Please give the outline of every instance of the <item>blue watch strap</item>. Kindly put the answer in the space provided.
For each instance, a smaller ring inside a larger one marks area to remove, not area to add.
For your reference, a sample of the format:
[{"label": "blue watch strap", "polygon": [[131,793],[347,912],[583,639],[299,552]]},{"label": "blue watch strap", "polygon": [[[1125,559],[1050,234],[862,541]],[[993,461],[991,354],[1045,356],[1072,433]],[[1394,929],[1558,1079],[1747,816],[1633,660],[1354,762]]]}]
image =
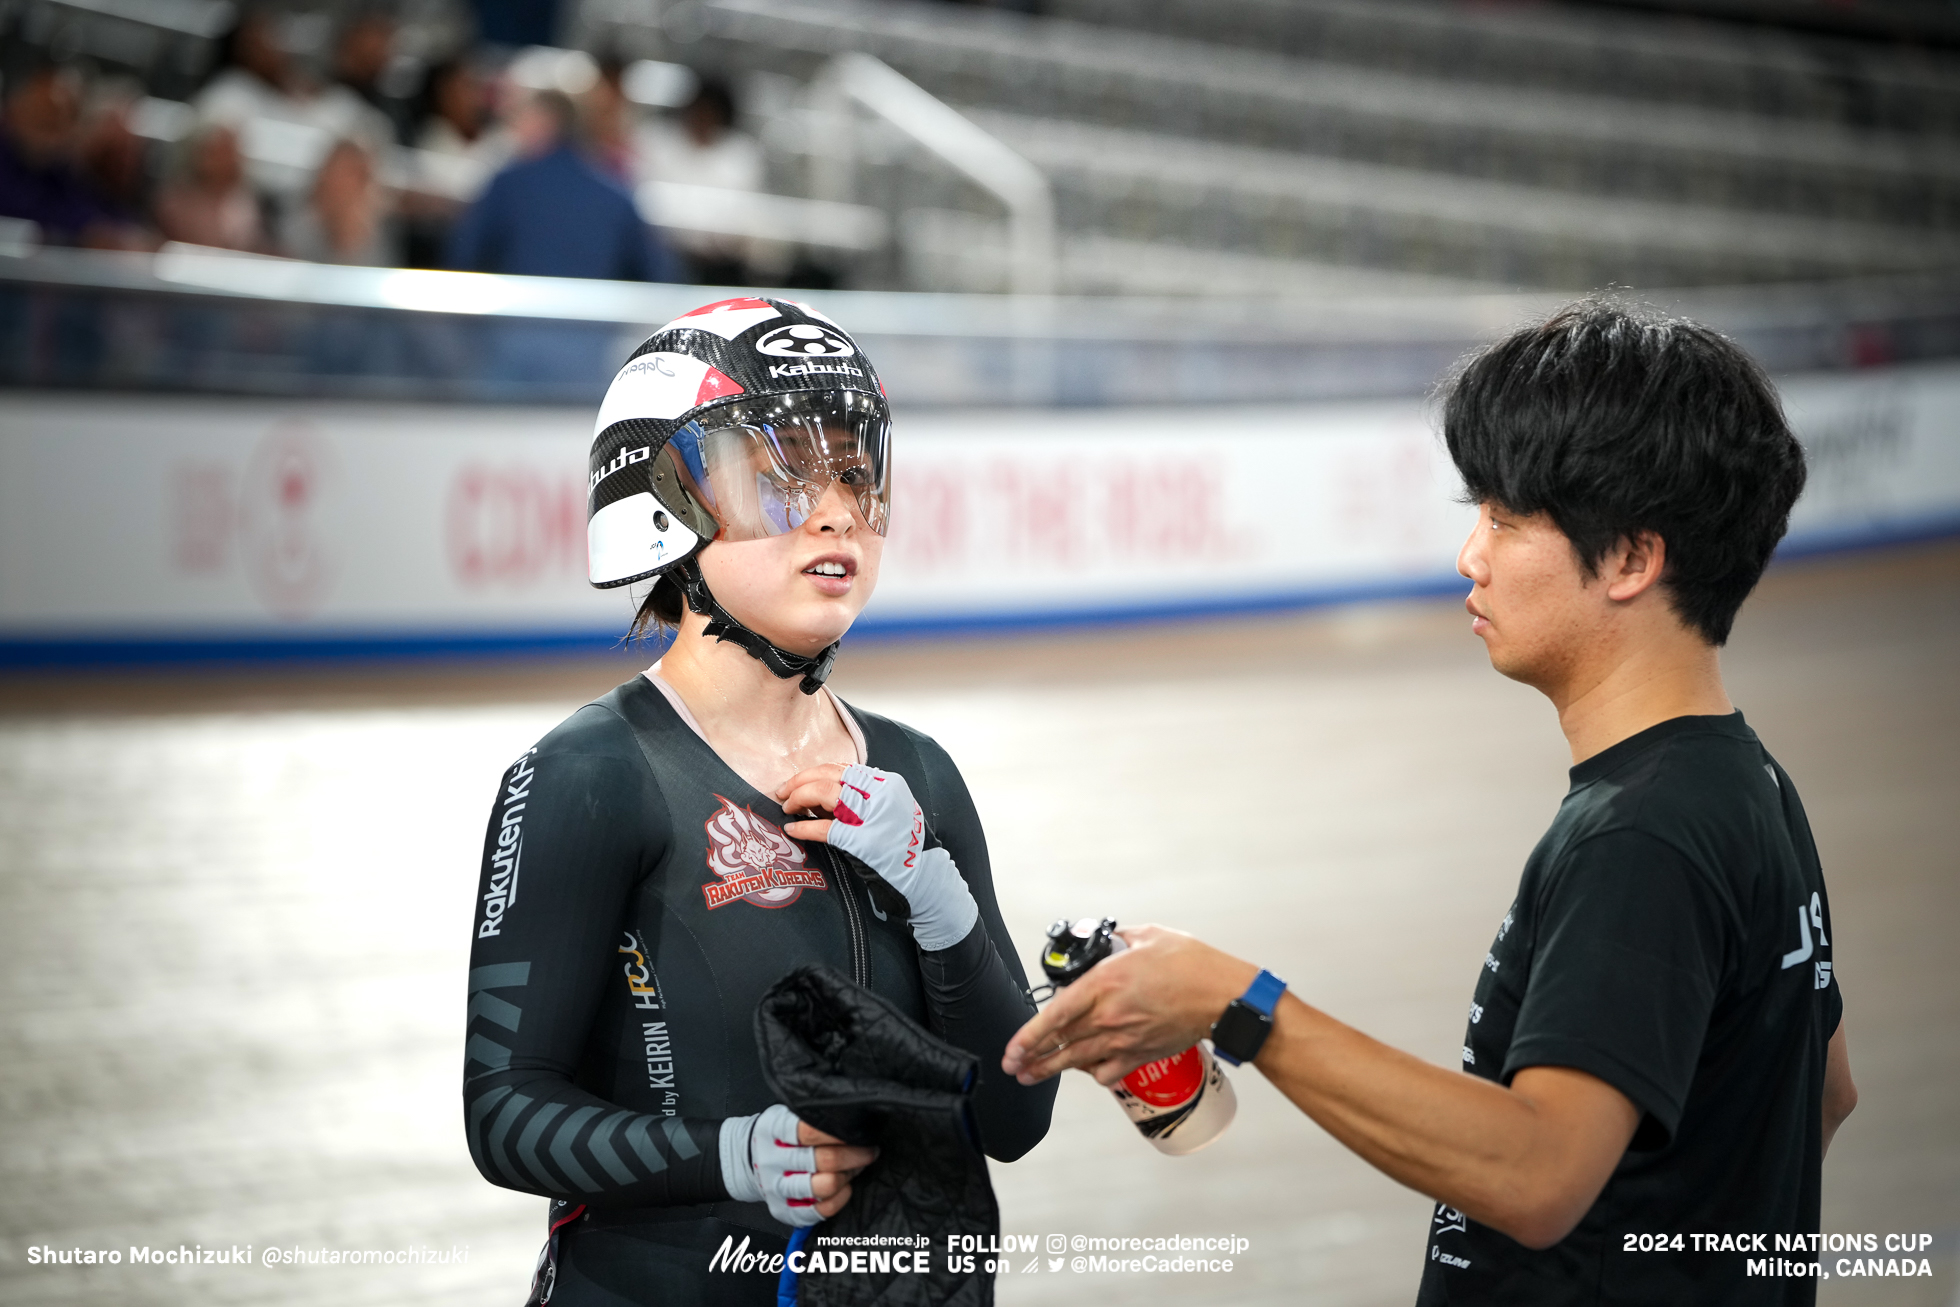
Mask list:
[{"label": "blue watch strap", "polygon": [[1256,1056],[1272,1028],[1274,1009],[1287,984],[1263,968],[1242,996],[1232,1001],[1212,1028],[1213,1053],[1229,1065],[1239,1066]]},{"label": "blue watch strap", "polygon": [[1287,988],[1287,983],[1263,968],[1241,997],[1242,1002],[1270,1018],[1278,1000]]}]

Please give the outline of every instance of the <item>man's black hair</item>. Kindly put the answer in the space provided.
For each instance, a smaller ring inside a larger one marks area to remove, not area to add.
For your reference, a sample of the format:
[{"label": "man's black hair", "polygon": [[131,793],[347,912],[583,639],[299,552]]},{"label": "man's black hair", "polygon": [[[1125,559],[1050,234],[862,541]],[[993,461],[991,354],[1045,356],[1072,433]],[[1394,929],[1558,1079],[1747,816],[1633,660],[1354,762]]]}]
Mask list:
[{"label": "man's black hair", "polygon": [[1735,616],[1786,530],[1790,511],[1805,483],[1805,460],[1767,375],[1735,343],[1703,325],[1590,298],[1567,306],[1541,324],[1520,330],[1468,358],[1444,387],[1443,422],[1446,442],[1471,502],[1489,502],[1520,515],[1546,513],[1569,539],[1588,577],[1617,542],[1649,529],[1666,541],[1662,585],[1679,617],[1715,646],[1726,642]]}]

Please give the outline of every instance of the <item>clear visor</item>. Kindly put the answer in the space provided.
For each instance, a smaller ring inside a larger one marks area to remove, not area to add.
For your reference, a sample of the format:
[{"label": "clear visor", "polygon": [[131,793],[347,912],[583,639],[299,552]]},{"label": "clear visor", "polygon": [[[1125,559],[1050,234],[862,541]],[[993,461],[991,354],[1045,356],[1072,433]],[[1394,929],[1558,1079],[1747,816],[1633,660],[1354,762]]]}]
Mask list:
[{"label": "clear visor", "polygon": [[713,514],[719,527],[715,540],[746,541],[798,530],[835,483],[843,485],[867,527],[879,536],[885,535],[889,510],[889,421],[884,406],[875,397],[852,391],[812,391],[783,394],[723,406],[678,429],[668,442],[689,492]]}]

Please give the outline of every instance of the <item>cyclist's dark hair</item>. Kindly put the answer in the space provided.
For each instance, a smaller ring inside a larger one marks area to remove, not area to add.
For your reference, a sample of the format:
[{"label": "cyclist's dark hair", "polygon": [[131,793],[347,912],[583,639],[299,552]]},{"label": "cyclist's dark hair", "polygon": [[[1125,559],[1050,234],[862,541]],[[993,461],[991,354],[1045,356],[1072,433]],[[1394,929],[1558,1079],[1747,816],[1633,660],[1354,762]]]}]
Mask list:
[{"label": "cyclist's dark hair", "polygon": [[1716,647],[1725,643],[1740,605],[1761,576],[1806,480],[1803,451],[1785,421],[1776,392],[1762,369],[1732,341],[1700,324],[1594,298],[1566,306],[1541,324],[1520,330],[1463,360],[1442,388],[1444,437],[1471,503],[1489,502],[1522,516],[1544,512],[1566,534],[1588,578],[1615,543],[1648,529],[1667,545],[1662,584],[1678,617]]},{"label": "cyclist's dark hair", "polygon": [[639,605],[627,637],[629,643],[641,640],[659,640],[667,631],[678,631],[686,606],[684,594],[678,582],[666,572],[658,575]]}]

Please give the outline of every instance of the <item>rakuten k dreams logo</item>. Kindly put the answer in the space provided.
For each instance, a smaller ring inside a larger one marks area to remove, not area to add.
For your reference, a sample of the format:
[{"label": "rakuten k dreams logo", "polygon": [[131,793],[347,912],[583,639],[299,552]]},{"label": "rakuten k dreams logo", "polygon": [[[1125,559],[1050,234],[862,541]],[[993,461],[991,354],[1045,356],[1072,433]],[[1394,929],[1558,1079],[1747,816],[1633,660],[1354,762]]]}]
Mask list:
[{"label": "rakuten k dreams logo", "polygon": [[479,939],[499,936],[502,916],[516,901],[521,859],[522,828],[527,799],[535,771],[532,761],[534,748],[527,751],[508,772],[497,839],[492,854],[488,886],[483,896],[484,917],[477,931]]}]

